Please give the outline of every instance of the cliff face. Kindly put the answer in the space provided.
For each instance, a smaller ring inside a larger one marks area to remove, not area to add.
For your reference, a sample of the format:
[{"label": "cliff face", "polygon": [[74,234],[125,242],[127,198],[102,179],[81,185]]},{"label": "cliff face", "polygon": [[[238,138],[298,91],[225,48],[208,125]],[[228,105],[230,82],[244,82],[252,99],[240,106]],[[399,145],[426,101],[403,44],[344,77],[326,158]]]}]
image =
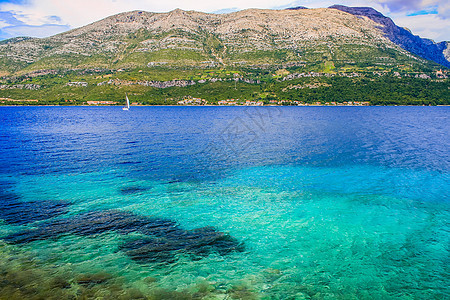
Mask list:
[{"label": "cliff face", "polygon": [[[336,5],[329,7],[331,8],[346,12],[356,16],[363,16],[368,18],[376,23],[381,25],[380,28],[389,40],[406,50],[423,58],[430,60],[447,67],[450,67],[450,63],[448,55],[447,42],[436,43],[433,41],[428,39],[424,39],[414,35],[407,30],[398,26],[389,18],[372,8],[368,7],[348,7],[340,5]],[[446,51],[447,55],[443,53]]]},{"label": "cliff face", "polygon": [[445,45],[445,48],[443,52],[444,56],[448,62],[449,60],[450,62],[450,42],[443,42],[441,43]]},{"label": "cliff face", "polygon": [[320,62],[347,63],[361,63],[367,65],[400,64],[422,64],[427,63],[410,54],[412,53],[450,67],[443,53],[448,48],[446,43],[436,44],[429,40],[422,39],[397,26],[388,18],[370,8],[351,8],[340,6],[335,6],[328,9],[316,9],[264,10],[252,9],[226,14],[209,14],[192,11],[183,11],[178,9],[168,13],[154,13],[142,11],[127,12],[112,16],[86,26],[44,39],[17,38],[0,42],[0,73],[21,73],[49,69],[142,67],[160,65],[194,67],[237,65],[242,66],[261,66],[277,64],[290,65],[312,64]]}]

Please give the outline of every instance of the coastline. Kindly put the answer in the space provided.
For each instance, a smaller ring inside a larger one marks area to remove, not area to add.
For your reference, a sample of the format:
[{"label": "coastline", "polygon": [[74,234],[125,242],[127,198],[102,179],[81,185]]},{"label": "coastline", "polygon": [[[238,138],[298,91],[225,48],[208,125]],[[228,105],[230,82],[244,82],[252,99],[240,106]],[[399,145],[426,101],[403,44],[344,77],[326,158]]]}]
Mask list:
[{"label": "coastline", "polygon": [[[312,105],[263,105],[265,106],[257,105],[134,105],[130,107],[241,107],[245,108],[246,107],[446,107],[450,106],[450,105],[319,105],[316,104]],[[0,104],[0,107],[117,107],[119,108],[123,106],[119,105],[6,105]]]}]

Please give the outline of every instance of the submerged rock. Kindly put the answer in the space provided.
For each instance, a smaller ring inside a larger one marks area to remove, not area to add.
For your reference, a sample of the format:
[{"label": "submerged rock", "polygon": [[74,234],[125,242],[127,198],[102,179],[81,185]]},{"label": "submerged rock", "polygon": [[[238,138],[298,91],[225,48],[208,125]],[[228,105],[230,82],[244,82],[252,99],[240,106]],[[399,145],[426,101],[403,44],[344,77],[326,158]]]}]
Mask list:
[{"label": "submerged rock", "polygon": [[187,231],[176,232],[178,234],[170,233],[164,237],[158,238],[150,238],[140,239],[126,244],[121,247],[132,259],[141,262],[169,262],[174,261],[177,253],[181,253],[193,255],[197,257],[201,257],[206,256],[212,253],[216,253],[224,255],[234,251],[243,251],[243,245],[239,243],[236,239],[222,232],[218,231],[212,227],[206,227]]},{"label": "submerged rock", "polygon": [[137,194],[143,193],[151,189],[149,187],[133,186],[127,186],[129,187],[124,187],[119,190],[122,195],[126,195]]},{"label": "submerged rock", "polygon": [[252,290],[249,286],[245,285],[236,285],[238,286],[234,286],[226,292],[231,296],[232,299],[246,299],[250,300],[255,299],[255,300],[259,298],[254,290]]},{"label": "submerged rock", "polygon": [[10,224],[23,225],[37,221],[46,220],[66,213],[70,204],[69,202],[61,201],[52,201],[48,200],[38,201],[31,201],[29,202],[21,201],[19,196],[11,193],[0,193],[0,219],[1,219]]},{"label": "submerged rock", "polygon": [[32,241],[55,238],[65,234],[72,234],[84,236],[89,236],[110,231],[114,231],[124,235],[135,232],[145,235],[145,238],[127,243],[120,248],[134,260],[141,262],[170,262],[174,261],[177,253],[186,253],[199,258],[214,253],[224,255],[233,251],[243,251],[243,246],[235,239],[230,236],[211,227],[206,227],[190,230],[183,230],[175,221],[159,218],[154,218],[136,215],[132,213],[115,210],[103,210],[90,212],[41,224],[35,229],[27,230],[12,234],[3,239],[8,242],[15,244],[28,243]]},{"label": "submerged rock", "polygon": [[71,287],[71,285],[68,281],[61,277],[54,277],[56,278],[52,278],[49,283],[49,287],[52,289],[67,289]]},{"label": "submerged rock", "polygon": [[177,223],[173,221],[157,218],[151,218],[142,216],[138,216],[132,213],[114,210],[106,210],[102,211],[94,211],[74,216],[70,218],[65,218],[51,221],[47,223],[40,224],[39,228],[19,232],[5,237],[6,241],[12,243],[27,243],[36,240],[40,240],[54,238],[64,234],[73,234],[85,236],[89,236],[110,231],[116,231],[122,234],[127,234],[133,232],[139,232],[145,234],[152,234],[157,236],[166,234],[177,230]]},{"label": "submerged rock", "polygon": [[90,286],[104,283],[114,277],[111,274],[103,272],[99,272],[101,273],[89,274],[84,274],[80,275],[76,278],[76,282],[81,285],[86,286]]}]

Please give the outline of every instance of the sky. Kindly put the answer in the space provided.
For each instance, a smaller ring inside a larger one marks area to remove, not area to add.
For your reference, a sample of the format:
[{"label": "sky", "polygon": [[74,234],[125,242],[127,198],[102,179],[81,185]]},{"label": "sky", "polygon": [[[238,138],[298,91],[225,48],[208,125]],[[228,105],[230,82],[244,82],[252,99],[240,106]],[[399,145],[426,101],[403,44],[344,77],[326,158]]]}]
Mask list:
[{"label": "sky", "polygon": [[368,6],[372,7],[393,19],[397,25],[410,29],[413,34],[437,41],[450,41],[450,0],[334,0],[234,0],[220,1],[212,0],[78,0],[0,0],[0,40],[20,36],[46,37],[91,23],[120,12],[139,10],[154,12],[167,12],[177,8],[200,11],[210,13],[225,13],[250,8],[273,9],[282,9],[291,7],[304,6],[309,8],[328,7],[334,4],[340,4],[348,6]]}]

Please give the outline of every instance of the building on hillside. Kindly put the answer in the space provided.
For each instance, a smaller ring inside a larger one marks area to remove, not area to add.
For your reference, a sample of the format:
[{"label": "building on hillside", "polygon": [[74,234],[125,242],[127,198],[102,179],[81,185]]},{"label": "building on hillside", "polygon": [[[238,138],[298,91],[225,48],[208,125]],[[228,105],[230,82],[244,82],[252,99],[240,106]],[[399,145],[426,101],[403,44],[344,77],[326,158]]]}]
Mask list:
[{"label": "building on hillside", "polygon": [[436,71],[436,77],[442,79],[446,79],[447,77],[441,69],[438,71]]},{"label": "building on hillside", "polygon": [[111,101],[86,101],[87,105],[113,105],[118,103],[119,102]]}]

